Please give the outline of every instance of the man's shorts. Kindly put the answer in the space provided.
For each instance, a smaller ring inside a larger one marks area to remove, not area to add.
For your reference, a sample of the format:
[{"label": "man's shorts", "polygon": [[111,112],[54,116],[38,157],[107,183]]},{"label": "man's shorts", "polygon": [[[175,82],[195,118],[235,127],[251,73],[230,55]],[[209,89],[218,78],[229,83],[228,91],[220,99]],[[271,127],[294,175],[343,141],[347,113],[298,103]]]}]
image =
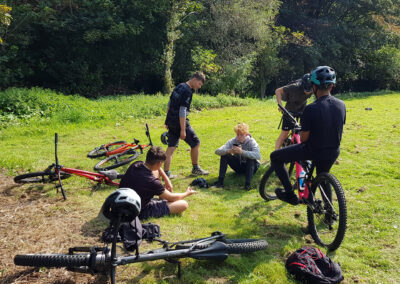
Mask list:
[{"label": "man's shorts", "polygon": [[[178,147],[180,138],[180,126],[177,127],[168,125],[168,147]],[[190,125],[188,121],[186,121],[186,137],[184,141],[192,148],[193,148],[200,144],[200,141],[194,130]]]},{"label": "man's shorts", "polygon": [[150,202],[143,207],[139,215],[139,219],[143,220],[152,217],[159,218],[170,214],[170,211],[168,206],[166,200],[157,199],[153,198]]},{"label": "man's shorts", "polygon": [[[289,118],[285,115],[283,115],[282,118],[282,130],[287,131],[289,131],[294,128],[294,124],[291,120],[290,118]],[[300,120],[300,116],[292,116],[297,120],[295,121],[299,121]]]}]

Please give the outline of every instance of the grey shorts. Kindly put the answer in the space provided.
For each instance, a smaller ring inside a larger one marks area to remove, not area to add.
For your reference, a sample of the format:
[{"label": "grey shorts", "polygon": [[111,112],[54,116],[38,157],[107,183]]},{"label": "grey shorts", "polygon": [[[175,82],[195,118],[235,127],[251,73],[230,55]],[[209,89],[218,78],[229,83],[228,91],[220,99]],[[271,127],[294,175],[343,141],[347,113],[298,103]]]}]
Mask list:
[{"label": "grey shorts", "polygon": [[[173,126],[168,126],[168,147],[178,147],[180,138],[180,126],[177,127]],[[184,141],[192,148],[194,148],[201,143],[198,137],[193,129],[188,122],[187,120],[186,122],[186,137]]]},{"label": "grey shorts", "polygon": [[139,219],[143,220],[152,217],[159,218],[170,214],[170,211],[166,201],[164,200],[156,199],[154,198],[142,208],[140,213],[139,215]]}]

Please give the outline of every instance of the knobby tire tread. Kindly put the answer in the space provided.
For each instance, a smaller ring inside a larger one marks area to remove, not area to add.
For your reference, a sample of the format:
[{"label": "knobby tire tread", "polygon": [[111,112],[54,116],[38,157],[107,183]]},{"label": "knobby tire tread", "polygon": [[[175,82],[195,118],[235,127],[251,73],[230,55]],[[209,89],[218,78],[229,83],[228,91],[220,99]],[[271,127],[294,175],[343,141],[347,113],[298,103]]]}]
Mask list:
[{"label": "knobby tire tread", "polygon": [[[249,253],[257,251],[266,249],[268,246],[268,244],[266,240],[254,239],[227,239],[223,241],[220,242],[224,242],[227,246],[227,253],[230,254],[234,254]],[[207,248],[214,242],[206,242],[208,243],[201,244],[201,243],[195,246],[194,249],[198,249],[199,250]],[[189,244],[184,244],[182,245],[177,245],[176,249],[180,249],[189,248],[192,246]]]},{"label": "knobby tire tread", "polygon": [[[20,175],[14,177],[14,182],[19,183],[47,183],[51,182],[59,180],[58,179],[57,175],[53,169],[51,172],[44,172],[46,171],[38,172],[33,172]],[[63,172],[60,172],[60,177],[61,179],[65,179],[71,177],[71,174]]]},{"label": "knobby tire tread", "polygon": [[[309,230],[312,237],[316,243],[324,247],[326,247],[331,251],[336,250],[341,244],[344,238],[346,232],[347,226],[347,208],[346,201],[343,189],[340,183],[335,176],[329,173],[321,173],[317,178],[314,183],[313,188],[317,188],[318,184],[325,178],[328,183],[330,183],[335,193],[338,200],[339,208],[339,224],[337,232],[334,240],[329,244],[324,243],[320,238],[315,224],[314,214],[308,206],[307,210],[307,214],[309,226]],[[332,192],[332,198],[333,196],[333,190]]]},{"label": "knobby tire tread", "polygon": [[108,147],[110,146],[122,144],[126,144],[128,142],[124,141],[117,141],[104,145],[102,145],[98,147],[96,147],[87,154],[87,157],[92,158],[96,158],[101,157],[106,155],[109,150],[106,146],[108,145]]}]

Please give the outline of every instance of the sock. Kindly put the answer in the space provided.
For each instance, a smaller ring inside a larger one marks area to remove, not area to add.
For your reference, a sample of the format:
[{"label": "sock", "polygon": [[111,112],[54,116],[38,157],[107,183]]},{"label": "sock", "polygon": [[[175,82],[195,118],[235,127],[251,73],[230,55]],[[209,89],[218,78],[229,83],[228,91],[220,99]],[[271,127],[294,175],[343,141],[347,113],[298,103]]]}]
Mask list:
[{"label": "sock", "polygon": [[198,169],[199,167],[196,163],[196,166],[194,163],[193,165],[193,169]]}]

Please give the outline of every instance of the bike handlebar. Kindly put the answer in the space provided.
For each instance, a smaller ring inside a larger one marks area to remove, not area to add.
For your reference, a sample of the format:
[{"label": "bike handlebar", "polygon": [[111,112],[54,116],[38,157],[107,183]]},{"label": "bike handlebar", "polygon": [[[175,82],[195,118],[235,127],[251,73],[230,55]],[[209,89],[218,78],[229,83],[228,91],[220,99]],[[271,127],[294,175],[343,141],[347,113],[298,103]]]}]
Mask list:
[{"label": "bike handlebar", "polygon": [[294,117],[290,114],[288,110],[281,105],[279,103],[278,106],[283,112],[284,114],[285,115],[290,118],[290,119],[295,126],[295,128],[301,129],[301,127]]}]

